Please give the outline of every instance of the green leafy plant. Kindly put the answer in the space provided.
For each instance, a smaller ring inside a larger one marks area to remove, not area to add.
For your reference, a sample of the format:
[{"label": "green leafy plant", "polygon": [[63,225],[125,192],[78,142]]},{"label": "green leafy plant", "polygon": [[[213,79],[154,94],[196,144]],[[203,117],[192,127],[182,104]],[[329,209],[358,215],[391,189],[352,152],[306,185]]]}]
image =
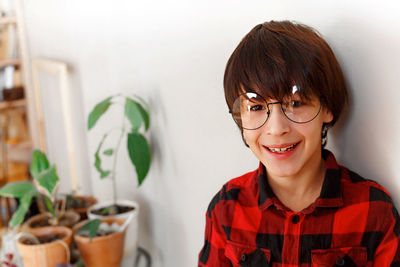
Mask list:
[{"label": "green leafy plant", "polygon": [[[115,148],[108,148],[102,151],[102,147],[106,139],[115,128],[104,134],[100,142],[94,155],[95,161],[94,166],[99,173],[101,178],[111,177],[113,185],[113,198],[115,204],[117,199],[116,184],[116,168],[118,160],[118,154],[122,140],[126,136],[126,146],[130,160],[134,166],[137,174],[138,184],[140,186],[146,177],[150,168],[151,158],[148,142],[143,133],[148,131],[150,125],[149,106],[140,96],[128,96],[117,95],[108,97],[96,105],[89,115],[88,122],[88,129],[91,130],[95,125],[101,116],[106,113],[110,106],[116,104],[124,107],[121,118],[121,127],[116,129],[121,131]],[[113,157],[113,164],[111,170],[106,170],[102,168],[102,157]]]},{"label": "green leafy plant", "polygon": [[20,204],[9,222],[11,227],[19,226],[23,221],[26,214],[31,204],[33,198],[40,195],[43,197],[45,205],[48,210],[52,215],[52,224],[57,224],[56,199],[56,194],[59,184],[59,177],[58,177],[55,165],[50,165],[48,160],[45,154],[39,150],[34,150],[32,154],[32,159],[30,167],[30,171],[33,178],[33,184],[28,181],[12,183],[9,183],[3,186],[0,190],[0,196],[13,197],[19,199]]}]

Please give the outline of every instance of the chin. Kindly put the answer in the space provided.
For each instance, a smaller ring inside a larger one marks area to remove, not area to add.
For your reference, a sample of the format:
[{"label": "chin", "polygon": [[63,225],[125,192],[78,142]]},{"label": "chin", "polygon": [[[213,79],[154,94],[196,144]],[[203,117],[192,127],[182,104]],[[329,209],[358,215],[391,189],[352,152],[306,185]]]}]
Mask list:
[{"label": "chin", "polygon": [[267,169],[267,173],[269,173],[277,177],[291,177],[295,176],[298,172],[297,170],[293,169],[285,169],[269,168],[265,168]]}]

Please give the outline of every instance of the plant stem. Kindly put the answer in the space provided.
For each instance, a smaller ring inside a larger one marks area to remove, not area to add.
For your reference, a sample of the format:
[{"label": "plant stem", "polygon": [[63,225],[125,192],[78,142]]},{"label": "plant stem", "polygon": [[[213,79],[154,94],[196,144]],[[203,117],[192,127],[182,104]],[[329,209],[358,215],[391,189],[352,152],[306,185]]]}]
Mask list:
[{"label": "plant stem", "polygon": [[113,185],[113,199],[114,205],[116,205],[117,199],[116,177],[115,175],[116,171],[116,167],[118,154],[121,142],[123,137],[125,133],[125,111],[124,109],[123,114],[122,127],[120,136],[118,141],[117,146],[114,152],[114,159],[112,171],[111,175],[112,175],[111,177]]}]

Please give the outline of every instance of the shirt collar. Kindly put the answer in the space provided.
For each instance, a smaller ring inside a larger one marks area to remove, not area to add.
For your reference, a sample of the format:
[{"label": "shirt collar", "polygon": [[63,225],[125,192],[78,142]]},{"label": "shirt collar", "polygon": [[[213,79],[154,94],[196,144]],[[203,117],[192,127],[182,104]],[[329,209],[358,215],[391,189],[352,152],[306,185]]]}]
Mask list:
[{"label": "shirt collar", "polygon": [[[305,213],[309,213],[313,211],[315,207],[339,207],[343,205],[342,193],[341,188],[341,173],[340,168],[333,154],[329,150],[323,149],[322,152],[322,157],[325,161],[326,172],[325,175],[320,195],[314,203],[301,212]],[[273,192],[268,182],[266,170],[264,165],[260,162],[259,168],[255,174],[258,181],[259,189],[259,197],[258,202],[259,208],[263,210],[268,208],[272,205],[279,207],[283,206]]]}]

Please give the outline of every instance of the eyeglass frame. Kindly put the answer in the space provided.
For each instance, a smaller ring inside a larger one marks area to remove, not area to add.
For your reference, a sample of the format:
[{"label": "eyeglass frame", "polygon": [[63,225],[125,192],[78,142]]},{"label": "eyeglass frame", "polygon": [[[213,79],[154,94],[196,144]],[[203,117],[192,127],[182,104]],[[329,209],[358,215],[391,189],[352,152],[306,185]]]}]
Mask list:
[{"label": "eyeglass frame", "polygon": [[253,93],[262,98],[266,104],[268,110],[267,115],[265,120],[259,127],[251,129],[245,128],[237,123],[235,119],[233,118],[232,109],[229,109],[229,113],[231,114],[234,121],[241,129],[250,130],[256,130],[264,126],[270,116],[271,112],[271,110],[269,107],[269,105],[278,104],[280,104],[282,113],[283,113],[286,118],[293,123],[302,124],[308,123],[312,121],[320,114],[322,106],[322,103],[324,99],[325,98],[321,97],[319,99],[320,104],[319,109],[316,115],[311,119],[305,122],[297,122],[289,118],[284,111],[283,107],[282,106],[282,101],[270,102],[268,103],[263,96],[262,96],[255,92],[247,92],[240,94],[234,101],[233,103],[240,97],[249,93]]}]

